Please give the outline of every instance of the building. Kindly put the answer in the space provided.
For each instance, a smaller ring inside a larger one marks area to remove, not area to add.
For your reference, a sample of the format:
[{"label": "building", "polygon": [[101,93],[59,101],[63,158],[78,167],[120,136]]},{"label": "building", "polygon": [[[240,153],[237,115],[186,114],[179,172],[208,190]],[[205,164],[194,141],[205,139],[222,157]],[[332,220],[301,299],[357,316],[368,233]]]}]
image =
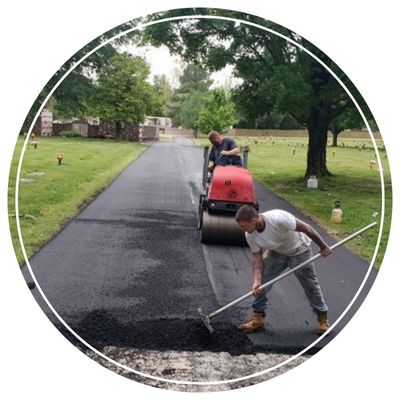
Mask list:
[{"label": "building", "polygon": [[52,110],[45,108],[41,111],[41,112],[34,125],[32,131],[35,135],[42,135],[47,136],[52,135],[53,131],[53,115]]},{"label": "building", "polygon": [[151,116],[147,116],[144,122],[143,121],[143,126],[157,126],[161,128],[171,127],[172,126],[172,122],[171,118],[163,117]]}]

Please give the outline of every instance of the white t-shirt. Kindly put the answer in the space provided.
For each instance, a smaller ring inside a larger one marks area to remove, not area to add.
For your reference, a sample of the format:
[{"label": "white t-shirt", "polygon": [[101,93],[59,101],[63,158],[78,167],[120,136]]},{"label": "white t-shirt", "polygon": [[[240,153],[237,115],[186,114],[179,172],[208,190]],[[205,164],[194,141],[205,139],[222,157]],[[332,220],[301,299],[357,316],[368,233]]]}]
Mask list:
[{"label": "white t-shirt", "polygon": [[266,212],[260,215],[264,218],[266,225],[264,231],[260,232],[256,230],[250,234],[246,232],[245,235],[250,248],[253,253],[263,252],[266,250],[271,250],[277,253],[285,255],[295,255],[300,254],[307,250],[311,243],[311,239],[306,235],[304,233],[295,231],[296,227],[296,220],[294,216],[287,211],[275,209]]}]

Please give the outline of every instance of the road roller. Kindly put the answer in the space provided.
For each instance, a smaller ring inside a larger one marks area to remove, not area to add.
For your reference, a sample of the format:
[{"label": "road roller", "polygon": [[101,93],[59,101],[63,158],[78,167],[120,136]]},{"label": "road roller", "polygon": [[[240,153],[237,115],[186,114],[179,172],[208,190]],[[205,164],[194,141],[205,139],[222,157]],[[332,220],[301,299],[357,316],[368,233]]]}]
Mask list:
[{"label": "road roller", "polygon": [[247,167],[248,154],[249,150],[247,146],[243,149],[243,166],[229,165],[217,165],[211,174],[208,170],[209,149],[207,145],[204,149],[203,178],[203,192],[199,197],[198,225],[201,235],[201,242],[205,244],[219,244],[245,246],[246,242],[244,233],[236,222],[235,217],[236,211],[243,205],[248,204],[253,205],[258,211],[258,202],[256,202],[253,178]]}]

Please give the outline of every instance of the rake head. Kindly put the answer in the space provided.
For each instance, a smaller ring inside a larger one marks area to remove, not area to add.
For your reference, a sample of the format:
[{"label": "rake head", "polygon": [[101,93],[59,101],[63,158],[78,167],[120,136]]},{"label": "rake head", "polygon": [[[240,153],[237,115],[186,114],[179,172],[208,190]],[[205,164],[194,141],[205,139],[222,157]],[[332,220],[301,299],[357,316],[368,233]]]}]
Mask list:
[{"label": "rake head", "polygon": [[207,329],[211,334],[214,332],[214,328],[212,326],[210,322],[210,319],[208,315],[204,313],[201,307],[200,306],[197,310],[199,314],[201,320]]}]

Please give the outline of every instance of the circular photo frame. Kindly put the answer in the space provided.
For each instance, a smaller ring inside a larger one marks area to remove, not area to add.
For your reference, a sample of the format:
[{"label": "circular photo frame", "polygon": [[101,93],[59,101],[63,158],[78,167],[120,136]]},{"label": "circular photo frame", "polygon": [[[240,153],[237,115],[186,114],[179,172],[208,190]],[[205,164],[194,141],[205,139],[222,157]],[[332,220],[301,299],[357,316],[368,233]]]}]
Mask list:
[{"label": "circular photo frame", "polygon": [[237,11],[193,7],[156,13],[123,24],[100,36],[73,55],[48,82],[29,111],[16,146],[10,177],[10,228],[18,260],[33,296],[59,331],[90,358],[121,375],[147,385],[182,391],[218,391],[248,386],[271,379],[304,362],[334,339],[354,316],[373,284],[384,256],[390,228],[391,208],[391,177],[384,143],[370,109],[350,79],[327,55],[296,33],[269,20]]}]

